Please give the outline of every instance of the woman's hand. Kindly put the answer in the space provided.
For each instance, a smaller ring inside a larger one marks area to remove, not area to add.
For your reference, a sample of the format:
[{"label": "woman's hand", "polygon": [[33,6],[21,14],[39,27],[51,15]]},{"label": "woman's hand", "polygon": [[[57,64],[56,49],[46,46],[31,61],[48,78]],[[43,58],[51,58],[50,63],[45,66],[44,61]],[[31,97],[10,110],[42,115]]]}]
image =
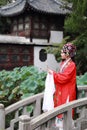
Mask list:
[{"label": "woman's hand", "polygon": [[53,74],[53,70],[52,70],[48,68],[47,67],[47,71],[49,74]]}]

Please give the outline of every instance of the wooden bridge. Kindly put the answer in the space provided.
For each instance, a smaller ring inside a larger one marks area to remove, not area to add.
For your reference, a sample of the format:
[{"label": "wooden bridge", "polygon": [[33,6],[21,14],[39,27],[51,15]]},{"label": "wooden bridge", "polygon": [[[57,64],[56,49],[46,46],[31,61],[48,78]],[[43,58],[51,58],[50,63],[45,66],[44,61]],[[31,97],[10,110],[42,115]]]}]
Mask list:
[{"label": "wooden bridge", "polygon": [[[38,94],[20,101],[12,105],[7,107],[5,109],[3,104],[0,104],[0,130],[58,130],[58,128],[54,126],[55,119],[57,115],[62,113],[64,117],[64,119],[63,130],[87,130],[87,86],[79,86],[78,89],[78,100],[59,106],[61,107],[56,107],[55,109],[48,111],[50,112],[43,113],[41,107],[42,109],[43,93]],[[75,111],[75,116],[73,121],[72,119],[72,111],[73,107]],[[29,112],[29,106],[33,107],[33,108],[32,112]],[[84,98],[81,97],[84,96]],[[10,122],[9,120],[10,118]],[[73,124],[74,122],[74,126]]]}]

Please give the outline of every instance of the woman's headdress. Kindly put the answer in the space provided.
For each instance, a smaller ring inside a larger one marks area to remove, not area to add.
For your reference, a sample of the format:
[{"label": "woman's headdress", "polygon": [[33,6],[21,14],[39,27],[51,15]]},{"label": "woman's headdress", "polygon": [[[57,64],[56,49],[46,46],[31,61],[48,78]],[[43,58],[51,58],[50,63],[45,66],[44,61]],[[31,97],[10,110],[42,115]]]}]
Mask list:
[{"label": "woman's headdress", "polygon": [[76,46],[71,43],[68,43],[64,45],[62,49],[64,53],[68,54],[70,57],[74,57],[76,54]]}]

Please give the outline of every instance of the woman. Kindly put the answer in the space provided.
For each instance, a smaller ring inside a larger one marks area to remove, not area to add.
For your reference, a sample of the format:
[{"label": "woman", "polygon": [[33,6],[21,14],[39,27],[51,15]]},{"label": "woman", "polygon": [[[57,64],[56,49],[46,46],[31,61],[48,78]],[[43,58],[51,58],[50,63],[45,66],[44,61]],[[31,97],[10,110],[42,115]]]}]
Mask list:
[{"label": "woman", "polygon": [[[54,98],[54,106],[56,107],[61,105],[65,103],[67,103],[76,99],[76,66],[73,60],[76,53],[76,48],[72,43],[68,43],[64,45],[61,51],[61,58],[62,60],[60,69],[58,73],[53,71],[54,70],[48,69],[48,72],[51,74],[53,74],[54,81],[56,89],[55,91]],[[62,115],[61,115],[57,117],[59,118],[58,119],[62,118]]]}]

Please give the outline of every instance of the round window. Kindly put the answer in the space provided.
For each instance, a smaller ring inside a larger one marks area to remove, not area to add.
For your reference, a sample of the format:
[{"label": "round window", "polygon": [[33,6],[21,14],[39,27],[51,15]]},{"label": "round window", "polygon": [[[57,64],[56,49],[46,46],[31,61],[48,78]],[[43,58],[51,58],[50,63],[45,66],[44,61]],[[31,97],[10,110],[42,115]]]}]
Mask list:
[{"label": "round window", "polygon": [[39,55],[39,59],[43,62],[47,60],[47,54],[45,50],[43,49],[41,49]]}]

